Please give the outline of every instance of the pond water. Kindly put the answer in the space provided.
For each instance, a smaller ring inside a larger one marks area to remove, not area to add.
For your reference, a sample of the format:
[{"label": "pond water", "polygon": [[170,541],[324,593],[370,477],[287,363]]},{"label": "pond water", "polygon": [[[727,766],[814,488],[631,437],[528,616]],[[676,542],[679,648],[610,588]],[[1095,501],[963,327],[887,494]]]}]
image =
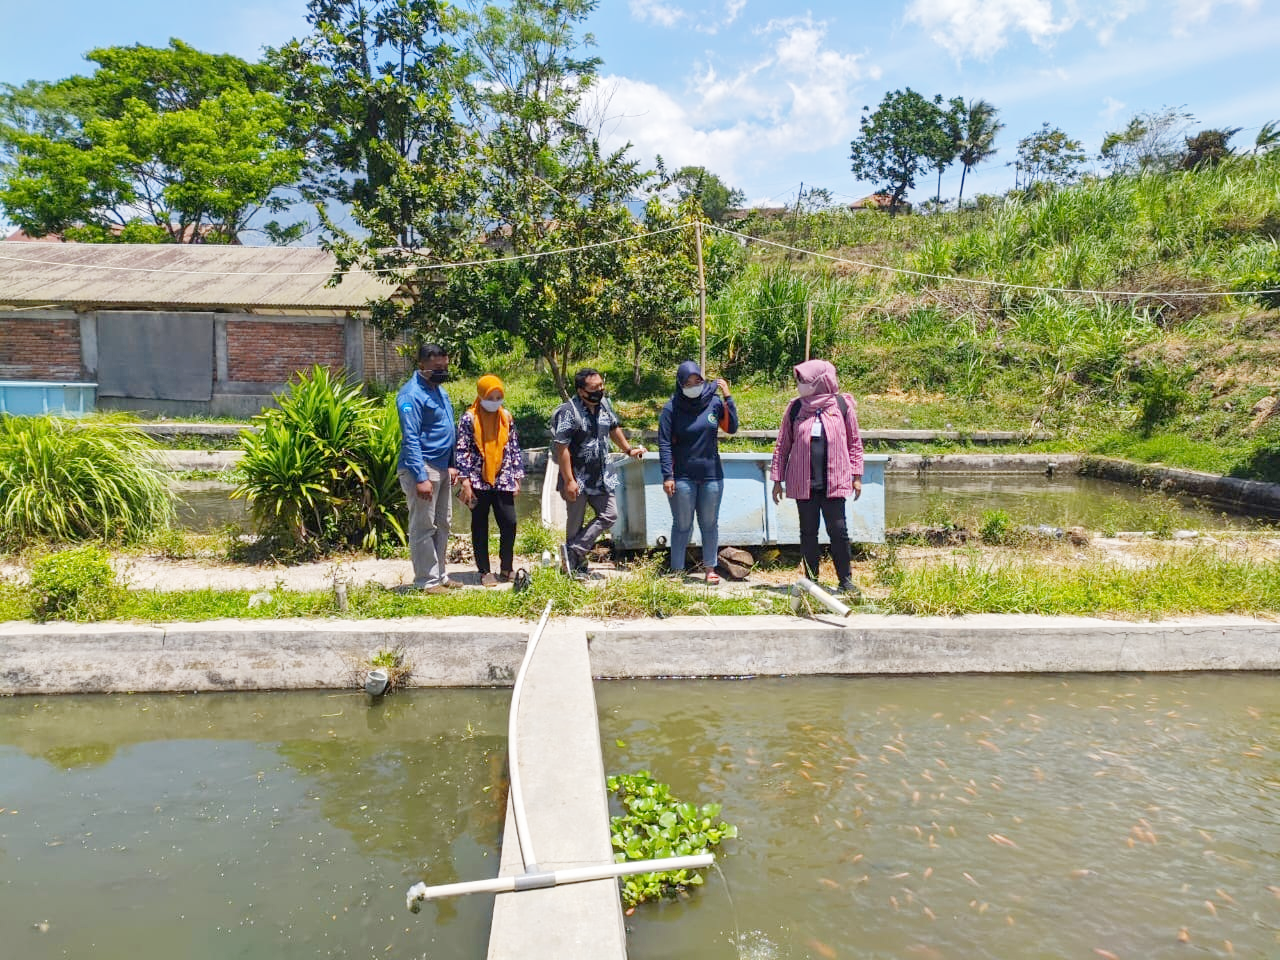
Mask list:
[{"label": "pond water", "polygon": [[[1082,526],[1088,529],[1150,529],[1158,518],[1170,516],[1177,526],[1208,530],[1247,528],[1270,522],[1177,498],[1153,494],[1125,484],[1073,475],[1052,477],[1021,474],[941,474],[890,473],[886,475],[886,524],[890,529],[941,517],[978,520],[985,510],[1004,509],[1018,522],[1062,527]],[[178,523],[184,529],[201,532],[218,532],[230,524],[250,526],[246,502],[229,498],[230,485],[215,481],[183,481],[173,484],[179,496]],[[517,513],[521,520],[540,516],[540,485],[534,485],[517,497]],[[470,534],[469,513],[455,501],[452,525],[454,534]]]},{"label": "pond water", "polygon": [[741,836],[726,845],[723,880],[714,874],[692,900],[639,909],[629,921],[631,960],[684,957],[715,958],[1036,958],[1280,956],[1280,691],[1274,675],[1054,676],[823,679],[597,685],[606,771],[648,768],[684,799],[719,802]]},{"label": "pond water", "polygon": [[[831,678],[597,684],[606,771],[650,770],[685,800],[720,803],[741,834],[722,849],[720,868],[689,900],[642,906],[627,920],[631,960],[667,958],[1125,958],[1280,955],[1280,687],[1274,674]],[[493,897],[472,896],[405,911],[404,892],[416,880],[440,883],[495,875],[500,841],[508,690],[434,690],[403,693],[371,707],[362,695],[314,693],[20,698],[0,701],[0,918],[12,955],[30,959],[91,956],[483,958]]]}]

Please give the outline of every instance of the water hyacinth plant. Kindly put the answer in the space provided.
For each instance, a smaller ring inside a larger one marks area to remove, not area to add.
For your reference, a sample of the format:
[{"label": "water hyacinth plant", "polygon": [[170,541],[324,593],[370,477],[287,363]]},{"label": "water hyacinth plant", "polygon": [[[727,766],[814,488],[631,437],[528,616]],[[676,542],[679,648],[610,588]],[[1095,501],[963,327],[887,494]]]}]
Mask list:
[{"label": "water hyacinth plant", "polygon": [[169,524],[175,515],[173,496],[155,458],[155,447],[151,439],[128,425],[105,422],[81,422],[49,417],[18,417],[2,415],[0,419],[0,540],[11,547],[35,541],[72,542],[91,540],[119,543],[132,543]]},{"label": "water hyacinth plant", "polygon": [[[669,785],[655,780],[646,769],[633,774],[610,776],[606,787],[620,799],[625,812],[611,819],[611,839],[617,862],[711,853],[723,840],[737,837],[737,827],[719,819],[720,804],[698,805],[682,802],[672,795]],[[703,884],[703,875],[691,870],[682,870],[635,875],[622,878],[622,899],[627,908],[648,900],[675,896],[690,886]]]},{"label": "water hyacinth plant", "polygon": [[356,546],[379,553],[404,542],[404,505],[396,474],[400,435],[394,404],[377,403],[362,394],[359,386],[343,380],[318,364],[308,373],[299,373],[286,392],[275,397],[279,407],[265,410],[253,419],[260,431],[242,434],[241,480],[231,495],[249,500],[256,528],[278,551],[291,556],[316,556],[335,548]]}]

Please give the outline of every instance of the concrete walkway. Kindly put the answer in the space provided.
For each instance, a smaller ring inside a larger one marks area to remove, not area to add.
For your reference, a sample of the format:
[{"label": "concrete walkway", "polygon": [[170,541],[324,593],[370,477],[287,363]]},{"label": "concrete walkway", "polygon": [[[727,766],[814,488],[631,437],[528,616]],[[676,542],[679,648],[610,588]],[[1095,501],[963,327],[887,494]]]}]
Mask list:
[{"label": "concrete walkway", "polygon": [[[990,615],[950,618],[856,615],[847,619],[774,616],[678,618],[611,622],[558,621],[588,634],[591,674],[598,678],[887,674],[975,672],[1082,672],[1224,670],[1280,670],[1280,623],[1244,617],[1208,617],[1145,622],[1079,618]],[[310,620],[221,621],[177,624],[0,624],[0,695],[92,692],[359,688],[370,656],[380,650],[399,650],[413,669],[412,683],[424,686],[510,686],[521,660],[529,625],[515,620],[465,617],[368,621]]]},{"label": "concrete walkway", "polygon": [[[604,768],[586,635],[581,626],[559,625],[546,628],[525,676],[517,725],[518,752],[530,844],[541,872],[612,863]],[[495,902],[488,952],[489,960],[622,960],[626,955],[624,924],[616,880],[609,879],[497,895]],[[517,837],[513,808],[508,804],[499,875],[517,875],[526,872]]]}]

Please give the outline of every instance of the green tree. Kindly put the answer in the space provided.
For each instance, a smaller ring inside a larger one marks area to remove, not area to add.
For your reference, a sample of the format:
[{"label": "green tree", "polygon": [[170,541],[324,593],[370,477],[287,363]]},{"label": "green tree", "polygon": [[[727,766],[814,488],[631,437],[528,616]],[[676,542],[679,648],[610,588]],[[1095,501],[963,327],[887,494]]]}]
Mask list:
[{"label": "green tree", "polygon": [[[697,316],[697,268],[694,220],[707,221],[692,195],[677,207],[668,206],[656,197],[647,202],[643,221],[635,223],[635,232],[650,234],[642,241],[626,245],[622,273],[610,289],[614,293],[609,308],[611,333],[618,343],[628,345],[632,353],[633,383],[640,386],[646,350],[666,360],[674,359],[673,347],[684,342],[680,336]],[[745,253],[734,237],[704,228],[702,235],[704,272],[708,301],[712,301],[742,268]],[[684,224],[683,230],[671,229]]]},{"label": "green tree", "polygon": [[[302,188],[304,196],[316,203],[326,230],[326,241],[344,267],[353,263],[393,276],[410,295],[373,304],[374,319],[389,333],[433,323],[450,328],[453,343],[465,336],[465,316],[451,308],[450,277],[426,268],[465,257],[484,226],[477,211],[480,195],[475,97],[469,82],[474,65],[464,51],[466,16],[435,0],[309,0],[307,18],[312,32],[271,52],[270,58],[291,81],[287,98],[308,127],[309,159]],[[331,212],[335,209],[348,209],[356,229],[342,228]]]},{"label": "green tree", "polygon": [[962,165],[962,176],[957,201],[958,208],[962,201],[965,179],[968,172],[979,163],[986,161],[997,152],[994,145],[995,137],[1005,125],[997,120],[998,110],[986,100],[969,100],[964,110],[958,147],[958,159]]},{"label": "green tree", "polygon": [[576,355],[610,330],[610,314],[616,303],[615,288],[626,276],[628,244],[620,242],[636,235],[635,222],[623,202],[639,193],[649,178],[622,149],[608,155],[580,116],[583,95],[596,80],[599,60],[583,50],[592,40],[577,31],[596,6],[594,0],[513,0],[507,6],[485,6],[472,36],[472,49],[479,65],[476,94],[482,106],[485,213],[501,243],[490,245],[504,258],[481,272],[472,302],[474,312],[522,339],[531,351],[546,361],[561,396],[569,396],[568,368]]},{"label": "green tree", "polygon": [[929,100],[909,88],[888,93],[873,113],[864,105],[859,137],[851,142],[852,171],[857,178],[874,182],[891,196],[890,213],[896,214],[908,190],[914,187],[919,173],[937,163],[936,159],[951,149],[952,140],[947,129],[941,95]]},{"label": "green tree", "polygon": [[1051,128],[1046,121],[1039,131],[1018,141],[1016,168],[1018,179],[1017,185],[1029,192],[1034,192],[1040,184],[1066,184],[1077,178],[1081,167],[1087,159],[1080,142],[1071,138],[1059,128]]},{"label": "green tree", "polygon": [[[0,88],[0,205],[8,217],[32,235],[60,234],[81,241],[190,242],[237,242],[259,212],[282,213],[289,207],[287,191],[296,182],[303,159],[287,109],[278,94],[279,77],[272,68],[230,56],[203,53],[176,39],[166,48],[135,46],[97,49],[86,55],[98,67],[92,75]],[[271,221],[260,228],[276,241],[299,237],[305,225]]]},{"label": "green tree", "polygon": [[1205,130],[1185,139],[1185,150],[1180,158],[1179,167],[1186,170],[1216,166],[1234,153],[1228,142],[1241,128],[1226,128]]},{"label": "green tree", "polygon": [[682,202],[692,197],[697,199],[702,210],[712,222],[721,223],[729,209],[740,207],[745,201],[745,195],[741,190],[729,187],[715,174],[700,166],[686,166],[679,169],[671,178],[679,200]]},{"label": "green tree", "polygon": [[1107,133],[1102,143],[1099,158],[1113,173],[1164,172],[1177,168],[1183,154],[1184,133],[1195,118],[1179,108],[1165,107],[1158,111],[1151,111],[1134,115],[1124,130]]},{"label": "green tree", "polygon": [[959,98],[952,98],[947,104],[947,108],[940,111],[939,122],[946,136],[938,138],[935,153],[930,157],[937,172],[937,184],[935,198],[935,204],[940,210],[942,205],[941,190],[941,180],[943,171],[958,159],[962,142],[965,107],[963,100]]}]

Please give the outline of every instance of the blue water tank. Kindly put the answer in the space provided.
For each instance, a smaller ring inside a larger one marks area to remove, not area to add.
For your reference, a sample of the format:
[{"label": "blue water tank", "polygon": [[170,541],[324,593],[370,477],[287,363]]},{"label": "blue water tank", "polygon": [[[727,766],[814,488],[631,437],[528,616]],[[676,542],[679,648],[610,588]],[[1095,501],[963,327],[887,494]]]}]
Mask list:
[{"label": "blue water tank", "polygon": [[[785,499],[775,506],[771,498],[772,482],[769,478],[772,453],[725,453],[721,455],[725,476],[718,528],[721,546],[795,545],[799,543],[799,520],[794,500]],[[661,467],[657,453],[649,453],[641,460],[628,459],[610,464],[619,479],[617,491],[619,518],[611,531],[615,545],[622,550],[638,550],[658,546],[658,540],[669,542],[672,518],[669,501],[662,488]],[[846,500],[846,515],[850,541],[865,543],[883,543],[885,539],[884,473],[888,455],[864,455],[863,492],[858,500]],[[691,543],[698,544],[701,538],[695,522]],[[820,530],[820,540],[826,542],[825,525]]]},{"label": "blue water tank", "polygon": [[41,381],[0,381],[0,413],[24,416],[82,416],[95,412],[97,383],[48,382]]}]

